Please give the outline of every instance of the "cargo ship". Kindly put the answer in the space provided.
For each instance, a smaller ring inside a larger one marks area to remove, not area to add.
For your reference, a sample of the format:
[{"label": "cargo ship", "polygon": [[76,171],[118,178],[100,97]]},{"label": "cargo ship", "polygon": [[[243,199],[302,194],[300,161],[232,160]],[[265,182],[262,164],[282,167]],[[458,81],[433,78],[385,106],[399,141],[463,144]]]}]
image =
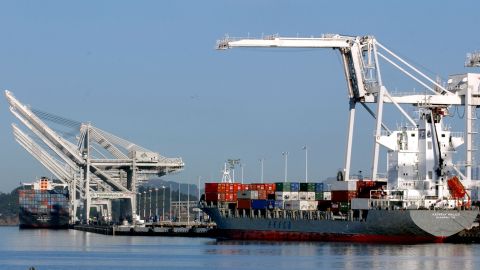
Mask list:
[{"label": "cargo ship", "polygon": [[48,228],[57,229],[68,228],[69,222],[69,193],[66,185],[56,184],[45,177],[44,177],[33,183],[23,184],[22,188],[18,190],[19,198],[19,228]]},{"label": "cargo ship", "polygon": [[339,172],[336,180],[319,183],[286,182],[246,184],[222,182],[205,184],[205,194],[199,203],[201,208],[216,223],[219,238],[246,240],[330,241],[377,242],[402,243],[443,242],[448,237],[473,226],[479,212],[477,207],[472,207],[469,192],[459,179],[464,177],[452,162],[452,156],[458,146],[463,145],[463,136],[452,132],[442,124],[442,117],[448,113],[440,108],[420,108],[418,126],[402,126],[398,130],[383,134],[376,140],[387,148],[387,178],[374,181],[357,177],[353,179],[343,179],[343,173]]}]

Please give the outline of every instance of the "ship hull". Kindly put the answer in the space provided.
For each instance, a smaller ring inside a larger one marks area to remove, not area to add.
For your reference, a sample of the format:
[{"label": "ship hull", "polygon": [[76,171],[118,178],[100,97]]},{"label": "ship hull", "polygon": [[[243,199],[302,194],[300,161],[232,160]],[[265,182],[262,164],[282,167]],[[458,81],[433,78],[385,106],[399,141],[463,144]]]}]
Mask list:
[{"label": "ship hull", "polygon": [[218,208],[204,208],[204,210],[217,224],[219,238],[243,240],[267,240],[290,241],[327,241],[408,243],[442,242],[449,236],[471,227],[479,212],[475,210],[466,210],[462,211],[450,210],[369,210],[368,215],[365,221],[355,221],[324,219],[320,220],[302,219],[273,218],[227,217],[221,214]]},{"label": "ship hull", "polygon": [[60,229],[67,229],[69,225],[69,214],[37,214],[26,211],[21,211],[19,214],[19,227],[23,229],[34,228],[39,228]]}]

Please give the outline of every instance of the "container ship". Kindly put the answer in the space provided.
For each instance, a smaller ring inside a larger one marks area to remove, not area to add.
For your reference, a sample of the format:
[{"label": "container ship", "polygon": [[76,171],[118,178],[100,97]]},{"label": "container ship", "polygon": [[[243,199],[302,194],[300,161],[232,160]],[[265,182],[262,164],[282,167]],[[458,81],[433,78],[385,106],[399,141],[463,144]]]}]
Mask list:
[{"label": "container ship", "polygon": [[69,195],[67,187],[64,185],[59,185],[54,183],[47,178],[43,177],[41,179],[33,183],[23,185],[22,189],[18,189],[19,199],[19,228],[48,228],[57,229],[68,228],[69,222]]},{"label": "container ship", "polygon": [[254,240],[330,241],[377,242],[403,243],[442,242],[448,237],[472,227],[479,212],[477,207],[472,207],[469,192],[459,179],[463,174],[454,167],[451,156],[463,142],[463,137],[442,125],[442,117],[446,112],[438,109],[420,108],[418,125],[410,127],[404,126],[378,138],[378,142],[387,147],[387,177],[383,180],[372,181],[358,177],[354,179],[343,179],[343,173],[339,172],[336,181],[317,183],[301,183],[285,182],[248,184],[230,183],[226,182],[205,184],[205,193],[200,202],[200,207],[217,225],[219,238]]}]

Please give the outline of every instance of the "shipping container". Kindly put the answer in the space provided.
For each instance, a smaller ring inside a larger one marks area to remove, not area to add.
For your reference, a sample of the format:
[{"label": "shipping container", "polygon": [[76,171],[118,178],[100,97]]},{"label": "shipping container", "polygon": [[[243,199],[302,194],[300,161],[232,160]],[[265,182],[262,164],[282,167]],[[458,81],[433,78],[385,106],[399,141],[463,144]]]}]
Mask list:
[{"label": "shipping container", "polygon": [[237,208],[240,209],[251,209],[251,200],[249,199],[238,199],[237,202]]},{"label": "shipping container", "polygon": [[332,200],[332,196],[331,193],[332,195],[331,191],[325,191],[327,192],[323,192],[323,200],[330,200],[328,201]]},{"label": "shipping container", "polygon": [[296,182],[291,182],[290,185],[290,191],[295,192],[301,191],[300,190],[300,183]]},{"label": "shipping container", "polygon": [[284,209],[284,202],[286,201],[282,200],[275,200],[275,208],[278,209]]},{"label": "shipping container", "polygon": [[350,202],[339,202],[339,210],[344,213],[348,212],[349,209],[350,211]]},{"label": "shipping container", "polygon": [[211,193],[218,192],[218,184],[220,183],[205,183],[205,193]]},{"label": "shipping container", "polygon": [[357,192],[355,191],[348,191],[344,190],[342,191],[336,190],[338,191],[332,191],[332,201],[339,202],[347,202],[352,200],[352,199],[357,197]]},{"label": "shipping container", "polygon": [[238,191],[237,194],[237,198],[240,199],[258,199],[258,191],[256,190],[245,190],[241,191]]},{"label": "shipping container", "polygon": [[258,190],[258,199],[265,200],[267,199],[267,191],[265,190]]},{"label": "shipping container", "polygon": [[266,209],[267,207],[267,200],[266,200],[256,199],[258,200],[253,200],[251,201],[252,209]]},{"label": "shipping container", "polygon": [[288,183],[278,182],[276,183],[275,184],[275,191],[282,192],[287,192],[291,191],[290,186],[290,184]]},{"label": "shipping container", "polygon": [[285,201],[284,206],[285,209],[288,210],[308,210],[309,206],[309,202],[304,200],[287,200],[289,201]]},{"label": "shipping container", "polygon": [[267,200],[267,209],[271,210],[275,209],[275,200]]},{"label": "shipping container", "polygon": [[330,187],[331,191],[356,191],[357,189],[357,181],[335,181],[330,183]]},{"label": "shipping container", "polygon": [[287,192],[277,191],[275,193],[275,199],[278,200],[291,200],[291,192]]},{"label": "shipping container", "polygon": [[316,183],[300,183],[300,191],[309,192],[315,192],[316,188]]},{"label": "shipping container", "polygon": [[290,194],[291,201],[292,200],[299,200],[299,192],[295,192],[291,191]]},{"label": "shipping container", "polygon": [[321,192],[325,191],[324,188],[324,183],[315,183],[315,192]]},{"label": "shipping container", "polygon": [[316,210],[318,206],[318,202],[316,201],[310,201],[312,200],[308,201],[308,210]]},{"label": "shipping container", "polygon": [[304,191],[300,191],[299,193],[298,191],[298,199],[301,200],[309,200],[307,199],[308,195],[308,192]]}]

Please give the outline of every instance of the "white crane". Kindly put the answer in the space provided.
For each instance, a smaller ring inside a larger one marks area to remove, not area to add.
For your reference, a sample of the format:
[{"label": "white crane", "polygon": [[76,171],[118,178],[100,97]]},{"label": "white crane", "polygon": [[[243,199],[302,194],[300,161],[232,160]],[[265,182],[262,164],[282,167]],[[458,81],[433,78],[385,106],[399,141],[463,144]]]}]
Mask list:
[{"label": "white crane", "polygon": [[[471,173],[473,145],[473,138],[474,108],[480,104],[479,93],[480,75],[471,73],[450,76],[447,88],[429,77],[377,41],[373,36],[346,36],[335,34],[330,34],[317,37],[281,37],[277,35],[268,36],[259,39],[251,38],[232,38],[227,36],[217,42],[217,49],[222,50],[232,48],[250,47],[257,48],[328,48],[338,50],[342,58],[350,105],[349,121],[346,151],[343,173],[344,179],[349,179],[356,103],[361,103],[376,120],[375,137],[372,166],[372,178],[377,179],[379,148],[379,142],[382,127],[389,131],[382,122],[384,103],[393,103],[411,124],[416,126],[415,122],[399,104],[409,104],[418,106],[439,107],[443,108],[452,105],[463,105],[466,109],[466,144],[465,181],[469,183],[471,179]],[[398,96],[391,95],[383,83],[379,62],[380,57],[430,92],[426,94],[413,94]],[[375,114],[367,107],[365,103],[377,103],[377,109]]]},{"label": "white crane", "polygon": [[[160,176],[183,169],[184,164],[181,158],[167,158],[107,132],[88,124],[80,124],[80,132],[76,144],[65,139],[48,126],[29,107],[24,105],[9,91],[5,91],[6,98],[10,105],[10,112],[29,130],[34,134],[49,151],[46,150],[16,125],[12,125],[15,140],[61,181],[69,185],[71,197],[71,217],[73,222],[76,215],[76,198],[77,192],[84,203],[84,219],[89,220],[90,205],[97,205],[107,209],[110,217],[111,199],[129,199],[131,204],[131,210],[123,214],[135,217],[136,189],[139,182],[147,180],[153,176]],[[49,114],[41,112],[41,117]],[[57,119],[62,117],[52,116]]]}]

